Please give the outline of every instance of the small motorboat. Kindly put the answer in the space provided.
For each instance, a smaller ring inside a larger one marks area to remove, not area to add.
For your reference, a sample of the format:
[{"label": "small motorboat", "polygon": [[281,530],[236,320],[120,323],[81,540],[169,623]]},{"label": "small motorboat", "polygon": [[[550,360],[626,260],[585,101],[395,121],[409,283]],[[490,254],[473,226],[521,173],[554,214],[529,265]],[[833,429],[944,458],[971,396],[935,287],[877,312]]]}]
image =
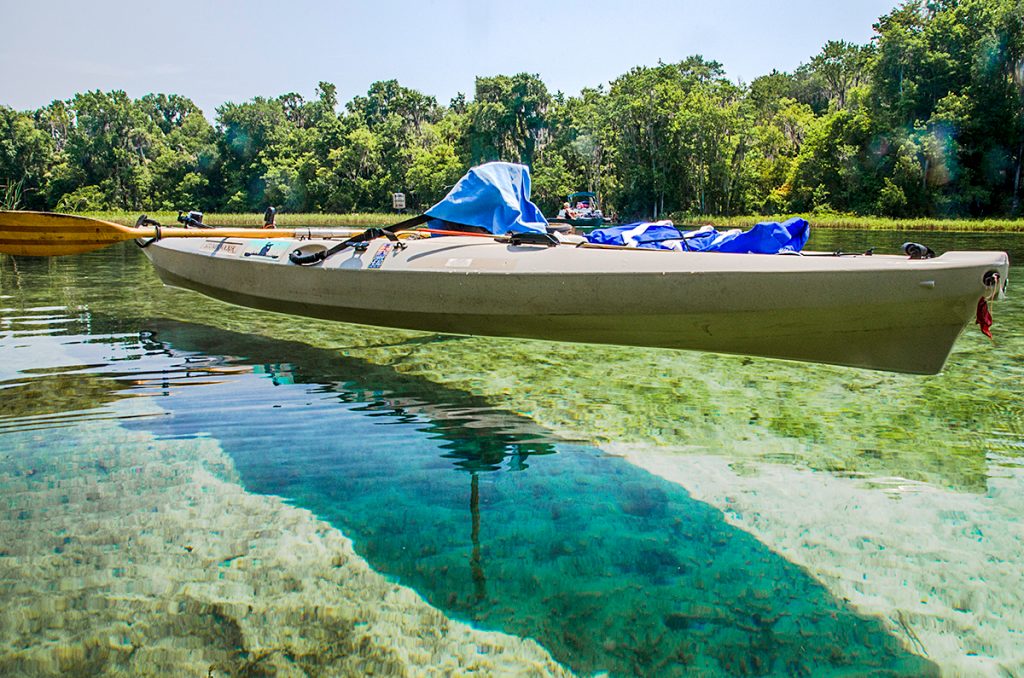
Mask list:
[{"label": "small motorboat", "polygon": [[553,224],[565,224],[581,228],[596,228],[608,223],[610,219],[604,216],[600,208],[597,195],[592,192],[576,192],[568,195],[566,200],[556,217],[548,221]]}]

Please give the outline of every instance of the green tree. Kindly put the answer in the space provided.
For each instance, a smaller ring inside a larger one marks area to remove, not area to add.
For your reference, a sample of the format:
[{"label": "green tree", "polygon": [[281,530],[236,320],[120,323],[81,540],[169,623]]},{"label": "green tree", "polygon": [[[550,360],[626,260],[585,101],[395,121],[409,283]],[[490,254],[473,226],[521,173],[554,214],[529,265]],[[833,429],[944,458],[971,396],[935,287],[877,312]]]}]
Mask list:
[{"label": "green tree", "polygon": [[828,41],[819,54],[811,58],[810,67],[820,78],[823,88],[823,99],[840,108],[845,108],[847,96],[852,89],[866,82],[868,77],[868,65],[874,49],[870,46],[861,46],[843,41]]},{"label": "green tree", "polygon": [[261,210],[266,201],[265,194],[266,183],[264,179],[266,152],[286,134],[287,119],[284,102],[280,99],[257,97],[243,104],[227,103],[217,108],[218,151],[222,161],[219,174],[224,190],[222,207],[230,211]]},{"label": "green tree", "polygon": [[876,169],[884,157],[879,154],[879,148],[872,146],[876,129],[868,112],[862,105],[852,109],[836,110],[816,120],[808,127],[804,141],[790,168],[787,179],[790,207],[794,211],[844,211],[871,213],[875,210],[874,196],[878,193],[880,182]]},{"label": "green tree", "polygon": [[662,64],[654,68],[638,67],[613,81],[610,88],[606,121],[609,127],[609,138],[616,151],[613,157],[614,171],[619,180],[620,190],[614,201],[628,214],[649,214],[655,218],[665,211],[666,194],[670,195],[669,210],[676,208],[672,203],[670,190],[680,158],[678,154],[678,140],[672,136],[672,118],[681,109],[684,96],[679,69],[674,66]]},{"label": "green tree", "polygon": [[25,207],[40,209],[45,208],[45,194],[43,190],[48,179],[48,174],[55,160],[55,142],[45,130],[38,127],[33,116],[27,113],[19,113],[8,107],[0,106],[0,195],[4,195],[6,208]]},{"label": "green tree", "polygon": [[494,160],[502,160],[532,164],[536,153],[546,140],[548,127],[546,117],[551,101],[547,88],[537,75],[522,73],[512,76],[477,77],[475,98],[468,108],[471,121],[469,132],[471,153],[474,164]]},{"label": "green tree", "polygon": [[[162,151],[162,132],[144,108],[121,91],[106,93],[95,91],[78,94],[65,105],[74,112],[74,126],[67,130],[67,138],[63,142],[62,161],[55,171],[58,176],[58,185],[72,193],[80,189],[87,189],[92,207],[127,209],[141,209],[151,200],[152,162]],[[51,199],[59,202],[64,195],[50,195]]]},{"label": "green tree", "polygon": [[139,100],[139,105],[155,123],[162,133],[161,143],[151,165],[152,182],[149,203],[154,207],[168,210],[197,208],[205,210],[216,207],[219,197],[211,182],[211,176],[218,161],[215,130],[192,101],[179,95],[150,94]]}]

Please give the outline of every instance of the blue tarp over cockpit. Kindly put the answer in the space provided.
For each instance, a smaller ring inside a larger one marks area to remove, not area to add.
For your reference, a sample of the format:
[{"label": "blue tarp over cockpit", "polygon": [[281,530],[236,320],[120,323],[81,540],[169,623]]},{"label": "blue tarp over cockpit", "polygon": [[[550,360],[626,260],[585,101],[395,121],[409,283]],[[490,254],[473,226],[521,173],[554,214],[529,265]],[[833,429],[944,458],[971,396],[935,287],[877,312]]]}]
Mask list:
[{"label": "blue tarp over cockpit", "polygon": [[[470,169],[442,200],[426,211],[426,215],[440,221],[466,226],[482,228],[488,232],[498,235],[509,233],[535,232],[546,233],[548,223],[536,205],[530,201],[531,184],[529,170],[526,166],[507,162],[490,162]],[[445,228],[444,224],[431,223],[432,228]]]},{"label": "blue tarp over cockpit", "polygon": [[734,229],[721,233],[709,225],[697,230],[681,231],[670,222],[641,222],[591,231],[586,237],[592,243],[654,249],[664,249],[686,251],[710,251],[736,253],[775,254],[781,252],[799,252],[807,242],[810,228],[807,221],[797,216],[784,222],[762,222],[745,231]]},{"label": "blue tarp over cockpit", "polygon": [[[530,198],[531,182],[528,166],[504,162],[491,162],[470,169],[442,200],[426,211],[430,228],[447,229],[454,225],[477,228],[496,235],[530,232],[547,233],[548,222]],[[809,230],[807,220],[794,218],[784,222],[763,222],[744,232],[736,229],[720,233],[709,226],[693,231],[680,231],[670,222],[641,222],[591,231],[586,237],[591,243],[687,251],[711,251],[745,253],[777,253],[783,251],[799,252],[808,240]]]}]

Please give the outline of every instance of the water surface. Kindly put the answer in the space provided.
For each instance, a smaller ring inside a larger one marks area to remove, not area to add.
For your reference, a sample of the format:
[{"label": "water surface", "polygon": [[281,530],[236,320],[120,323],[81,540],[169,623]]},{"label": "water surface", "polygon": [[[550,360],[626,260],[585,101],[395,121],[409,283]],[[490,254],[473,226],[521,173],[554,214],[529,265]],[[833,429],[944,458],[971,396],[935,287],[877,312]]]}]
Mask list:
[{"label": "water surface", "polygon": [[[160,286],[140,252],[128,246],[56,261],[0,258],[0,451],[20,449],[26,437],[63,455],[61,432],[102,420],[154,435],[165,443],[212,440],[230,457],[248,491],[282,497],[338,527],[375,569],[412,588],[455,620],[536,639],[562,664],[580,673],[749,675],[922,674],[943,666],[1016,667],[1014,619],[1002,613],[1019,593],[998,590],[1000,580],[983,563],[1024,564],[1015,514],[1022,444],[1022,302],[1014,296],[996,306],[996,343],[967,332],[942,376],[914,377],[730,356],[425,335],[318,322],[246,310]],[[878,515],[891,509],[956,531],[947,553],[935,548],[932,524],[921,522],[919,548],[887,542],[885,533],[906,534],[908,519],[887,525]],[[814,234],[817,249],[896,248],[913,234]],[[928,236],[931,248],[1008,249],[1016,262],[1022,241],[1011,236]],[[161,414],[141,414],[133,404],[138,398],[157,404]],[[931,582],[928,569],[948,567],[947,581]],[[844,505],[830,506],[824,497],[843,497]]]}]

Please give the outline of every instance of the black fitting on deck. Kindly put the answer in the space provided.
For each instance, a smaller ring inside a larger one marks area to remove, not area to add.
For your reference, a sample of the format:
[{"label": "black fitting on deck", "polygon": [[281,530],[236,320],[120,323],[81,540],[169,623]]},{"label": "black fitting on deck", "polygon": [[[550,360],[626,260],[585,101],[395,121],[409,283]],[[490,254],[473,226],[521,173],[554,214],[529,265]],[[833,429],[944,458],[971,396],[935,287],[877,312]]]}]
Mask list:
[{"label": "black fitting on deck", "polygon": [[289,254],[289,258],[292,263],[297,265],[306,266],[312,265],[321,262],[326,259],[328,250],[320,250],[315,252],[304,254],[298,250],[294,250]]},{"label": "black fitting on deck", "polygon": [[514,246],[529,245],[543,245],[549,247],[553,247],[560,244],[559,240],[553,235],[548,233],[532,232],[524,232],[520,233],[513,233],[509,235],[509,243]]},{"label": "black fitting on deck", "polygon": [[935,257],[935,253],[928,247],[919,243],[907,242],[902,245],[903,252],[911,259],[929,259]]},{"label": "black fitting on deck", "polygon": [[142,214],[138,218],[135,224],[136,229],[150,226],[155,229],[155,237],[147,239],[136,239],[135,242],[140,248],[146,248],[154,242],[161,239],[162,235],[162,227],[160,223],[155,220],[151,219],[146,215]]}]

